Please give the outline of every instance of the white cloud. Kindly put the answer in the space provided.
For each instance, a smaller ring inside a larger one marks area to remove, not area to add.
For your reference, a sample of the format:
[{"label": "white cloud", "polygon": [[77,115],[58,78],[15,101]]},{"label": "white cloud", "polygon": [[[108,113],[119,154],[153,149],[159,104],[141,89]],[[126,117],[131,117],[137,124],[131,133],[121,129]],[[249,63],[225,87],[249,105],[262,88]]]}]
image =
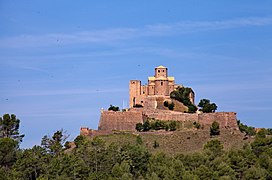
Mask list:
[{"label": "white cloud", "polygon": [[0,39],[0,47],[12,48],[35,47],[43,47],[61,45],[71,44],[88,43],[107,43],[136,38],[142,37],[165,36],[171,36],[176,34],[191,33],[195,32],[217,30],[224,29],[228,29],[251,26],[257,26],[272,25],[272,17],[251,17],[249,18],[244,18],[228,20],[216,21],[190,21],[180,22],[169,24],[159,24],[147,25],[143,27],[137,28],[118,28],[99,30],[94,30],[78,32],[70,33],[53,33],[37,35],[23,35],[15,37],[9,37]]}]

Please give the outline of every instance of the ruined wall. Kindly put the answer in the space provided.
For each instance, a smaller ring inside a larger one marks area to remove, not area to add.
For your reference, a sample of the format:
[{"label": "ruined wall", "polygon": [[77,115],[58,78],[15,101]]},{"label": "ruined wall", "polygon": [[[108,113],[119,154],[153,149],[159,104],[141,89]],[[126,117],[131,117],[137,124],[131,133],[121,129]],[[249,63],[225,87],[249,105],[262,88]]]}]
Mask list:
[{"label": "ruined wall", "polygon": [[101,114],[98,130],[104,131],[115,130],[129,130],[134,131],[135,129],[135,125],[138,123],[143,123],[143,115],[141,111],[132,111],[122,112],[106,111],[102,111]]}]

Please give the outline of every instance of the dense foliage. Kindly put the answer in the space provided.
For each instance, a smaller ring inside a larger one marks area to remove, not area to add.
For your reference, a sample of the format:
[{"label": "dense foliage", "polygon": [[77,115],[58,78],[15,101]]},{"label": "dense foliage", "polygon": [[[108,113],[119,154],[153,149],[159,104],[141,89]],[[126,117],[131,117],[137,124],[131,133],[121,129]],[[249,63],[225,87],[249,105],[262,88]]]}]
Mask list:
[{"label": "dense foliage", "polygon": [[249,126],[245,125],[238,120],[238,122],[237,120],[238,126],[241,132],[245,132],[246,134],[247,135],[252,136],[256,135],[256,132],[254,127]]},{"label": "dense foliage", "polygon": [[[131,142],[126,144],[111,143],[107,143],[99,137],[90,138],[82,136],[78,136],[75,140],[75,147],[71,149],[67,149],[67,143],[64,143],[66,136],[62,130],[56,132],[51,136],[45,136],[42,140],[41,146],[34,146],[33,148],[21,150],[18,148],[20,140],[16,136],[0,137],[0,179],[7,180],[46,180],[50,179],[63,180],[84,180],[101,179],[120,180],[145,179],[149,180],[166,179],[171,179],[175,180],[182,179],[197,179],[217,180],[230,179],[272,179],[272,144],[271,129],[261,129],[257,134],[254,141],[250,144],[245,144],[242,149],[232,149],[228,151],[224,150],[223,144],[217,138],[213,138],[205,144],[202,151],[188,154],[178,154],[174,156],[158,151],[152,154],[143,141],[140,135],[135,135],[135,142]],[[160,144],[155,140],[152,147],[156,150],[160,148]],[[15,121],[9,120],[10,127],[13,127]],[[145,128],[151,128],[151,123],[146,123]],[[0,129],[0,133],[3,133],[3,129]]]},{"label": "dense foliage", "polygon": [[175,131],[177,129],[178,123],[175,121],[165,121],[152,119],[148,119],[143,123],[137,123],[135,129],[140,132],[143,131],[157,130],[161,130],[163,129],[167,131]]},{"label": "dense foliage", "polygon": [[109,105],[111,106],[107,109],[110,111],[120,111],[120,108],[117,106]]},{"label": "dense foliage", "polygon": [[197,108],[190,100],[190,94],[194,92],[193,91],[191,88],[185,87],[181,87],[179,86],[178,88],[170,93],[170,96],[171,98],[183,103],[184,105],[188,107],[188,113],[195,113],[197,109]]},{"label": "dense foliage", "polygon": [[[17,150],[16,155],[16,159],[9,168],[1,165],[0,172],[0,179],[68,179],[150,179],[272,179],[272,137],[257,138],[251,145],[245,145],[243,149],[239,150],[235,150],[225,151],[221,142],[216,139],[211,140],[203,147],[203,151],[189,154],[179,154],[173,157],[162,152],[158,153],[152,154],[146,149],[139,136],[135,137],[135,143],[123,145],[113,144],[107,145],[103,140],[97,137],[90,140],[82,136],[78,138],[77,147],[70,152],[65,152],[63,148],[59,155],[50,153],[44,148],[40,146],[35,146],[31,149]],[[159,148],[159,144],[154,140],[153,148]]]},{"label": "dense foliage", "polygon": [[169,103],[168,101],[164,101],[164,106],[168,108],[170,110],[174,110],[175,105],[174,102]]},{"label": "dense foliage", "polygon": [[220,130],[219,123],[215,121],[214,121],[211,126],[210,129],[210,135],[212,136],[219,135],[220,134]]},{"label": "dense foliage", "polygon": [[200,106],[200,109],[198,109],[204,113],[212,113],[216,111],[217,109],[217,105],[215,103],[211,103],[210,100],[206,99],[201,99],[198,105],[199,108]]}]

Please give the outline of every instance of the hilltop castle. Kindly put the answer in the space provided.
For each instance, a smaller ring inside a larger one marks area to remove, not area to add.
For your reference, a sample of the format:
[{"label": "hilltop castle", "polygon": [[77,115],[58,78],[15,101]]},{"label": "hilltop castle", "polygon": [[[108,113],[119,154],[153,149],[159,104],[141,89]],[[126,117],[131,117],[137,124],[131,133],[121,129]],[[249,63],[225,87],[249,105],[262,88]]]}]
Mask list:
[{"label": "hilltop castle", "polygon": [[[106,111],[102,110],[98,128],[98,130],[91,130],[87,128],[81,128],[81,135],[95,135],[112,133],[114,131],[136,131],[135,127],[137,123],[142,123],[148,119],[153,119],[165,121],[173,120],[181,122],[182,125],[188,124],[199,123],[203,129],[210,128],[211,124],[216,121],[220,124],[220,128],[232,129],[236,130],[238,129],[236,116],[236,112],[226,112],[204,113],[199,112],[195,113],[188,113],[188,108],[182,103],[171,98],[170,95],[172,91],[179,87],[183,87],[184,86],[175,84],[175,80],[174,77],[168,76],[168,69],[162,65],[155,68],[155,75],[148,78],[148,85],[141,85],[141,81],[137,80],[131,80],[129,84],[130,108],[125,111]],[[175,104],[175,108],[171,111],[163,105],[167,101]],[[192,90],[189,95],[189,99],[193,105],[194,103],[195,94]]]},{"label": "hilltop castle", "polygon": [[[175,84],[175,78],[171,76],[168,76],[168,69],[163,66],[159,66],[155,68],[155,75],[151,77],[148,77],[148,84],[146,85],[141,85],[141,81],[137,80],[131,80],[129,85],[129,89],[130,103],[129,101],[130,108],[137,107],[145,107],[148,102],[150,102],[151,97],[159,97],[169,99],[170,97],[170,93],[176,89],[178,87],[183,87],[183,85],[179,85]],[[189,96],[191,102],[194,104],[194,100],[195,96],[194,92],[192,91]],[[152,106],[155,110],[157,108],[156,104]]]}]

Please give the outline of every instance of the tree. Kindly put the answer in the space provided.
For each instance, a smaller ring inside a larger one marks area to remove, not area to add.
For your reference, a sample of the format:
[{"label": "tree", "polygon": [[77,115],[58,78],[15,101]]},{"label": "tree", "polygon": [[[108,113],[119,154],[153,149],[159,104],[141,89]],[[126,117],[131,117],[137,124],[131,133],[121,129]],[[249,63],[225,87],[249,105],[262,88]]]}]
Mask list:
[{"label": "tree", "polygon": [[111,106],[107,109],[110,111],[120,111],[119,107],[117,106],[109,105]]},{"label": "tree", "polygon": [[6,167],[10,167],[16,160],[16,152],[18,149],[18,142],[16,140],[9,138],[0,138],[0,167],[2,166],[8,168]]},{"label": "tree", "polygon": [[197,107],[191,102],[190,97],[190,96],[193,92],[194,91],[190,88],[186,87],[178,87],[178,88],[170,93],[170,96],[171,98],[176,100],[182,103],[186,106],[188,107],[188,113],[195,113],[197,109]]},{"label": "tree", "polygon": [[198,107],[202,108],[199,110],[202,111],[204,113],[211,113],[215,112],[216,108],[217,110],[217,105],[214,103],[210,103],[210,100],[206,99],[201,99],[198,105]]},{"label": "tree", "polygon": [[11,138],[21,143],[24,136],[25,135],[20,135],[19,131],[20,121],[20,120],[16,118],[16,115],[12,114],[11,115],[7,114],[4,114],[2,119],[1,117],[0,120],[0,138]]},{"label": "tree", "polygon": [[218,122],[214,121],[211,126],[210,129],[210,134],[211,136],[215,135],[219,135],[220,134],[220,130],[218,129],[220,129],[219,124]]},{"label": "tree", "polygon": [[44,147],[47,151],[53,155],[59,155],[62,151],[67,138],[70,136],[64,134],[63,130],[58,130],[60,131],[56,131],[51,138],[46,135],[42,138],[42,142],[41,143],[42,147]]}]

